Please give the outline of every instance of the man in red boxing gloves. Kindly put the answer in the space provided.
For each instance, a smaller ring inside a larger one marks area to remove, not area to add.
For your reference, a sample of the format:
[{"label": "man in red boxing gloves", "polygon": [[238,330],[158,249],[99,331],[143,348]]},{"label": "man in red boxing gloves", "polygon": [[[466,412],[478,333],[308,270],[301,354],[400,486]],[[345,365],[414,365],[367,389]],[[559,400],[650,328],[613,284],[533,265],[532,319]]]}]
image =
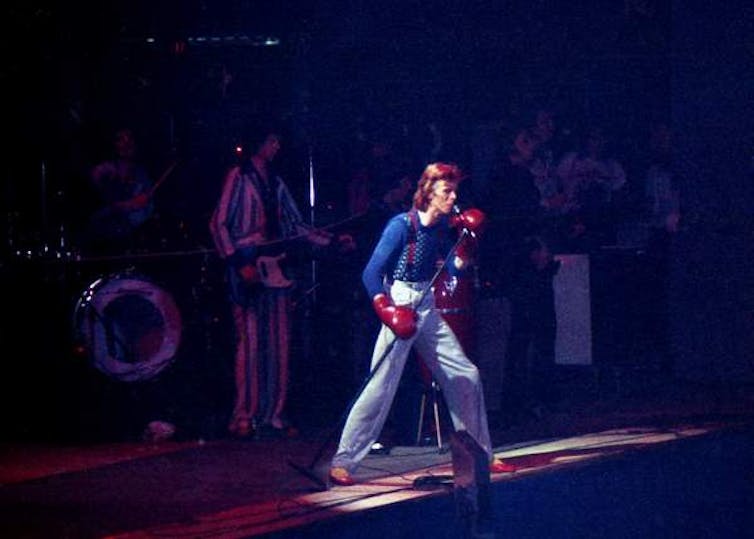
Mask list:
[{"label": "man in red boxing gloves", "polygon": [[453,245],[452,227],[464,230],[465,237],[453,256],[449,257],[448,271],[455,275],[464,270],[469,261],[465,257],[483,226],[484,216],[479,210],[455,211],[456,190],[462,175],[456,164],[432,163],[426,167],[418,183],[411,210],[397,215],[388,222],[362,274],[363,283],[373,301],[374,308],[383,324],[377,339],[372,358],[372,369],[380,363],[350,410],[330,470],[330,482],[343,486],[355,484],[351,474],[368,453],[380,434],[391,406],[410,350],[414,345],[442,389],[456,431],[466,433],[488,455],[492,472],[511,472],[516,468],[493,457],[481,382],[478,370],[464,353],[451,329],[436,308],[433,293],[426,293],[437,268],[437,260],[442,260]]}]

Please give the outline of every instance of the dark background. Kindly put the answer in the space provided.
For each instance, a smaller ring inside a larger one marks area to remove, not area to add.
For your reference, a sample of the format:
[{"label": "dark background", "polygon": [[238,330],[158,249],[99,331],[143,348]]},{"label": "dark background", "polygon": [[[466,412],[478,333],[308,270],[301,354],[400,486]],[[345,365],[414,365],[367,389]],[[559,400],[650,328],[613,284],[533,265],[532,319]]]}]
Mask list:
[{"label": "dark background", "polygon": [[[587,121],[604,124],[630,176],[640,161],[649,121],[668,120],[674,129],[676,162],[683,184],[684,226],[673,249],[671,342],[676,353],[676,377],[713,382],[753,380],[754,290],[752,283],[752,193],[754,54],[752,7],[740,0],[719,5],[669,1],[409,1],[216,2],[198,1],[138,2],[116,4],[88,2],[12,2],[3,4],[1,81],[3,91],[5,139],[2,161],[2,276],[6,315],[1,342],[6,369],[0,390],[8,437],[121,434],[140,425],[123,426],[133,409],[182,403],[182,418],[196,432],[211,435],[222,422],[230,401],[230,340],[215,258],[201,251],[210,247],[206,226],[226,169],[236,158],[234,149],[255,117],[271,114],[284,118],[288,130],[283,158],[285,178],[303,208],[307,210],[309,155],[313,157],[318,192],[316,218],[322,224],[342,217],[350,151],[357,132],[401,125],[410,140],[421,143],[430,120],[441,125],[445,140],[442,158],[457,161],[482,182],[492,141],[483,134],[504,120],[522,118],[540,105],[553,109],[562,127],[572,129]],[[175,366],[155,384],[122,385],[105,378],[72,353],[72,317],[77,295],[96,278],[134,266],[170,289],[183,308],[187,337]],[[135,127],[143,159],[158,172],[176,155],[182,164],[159,193],[166,247],[188,255],[145,262],[122,258],[104,263],[68,260],[92,203],[85,176],[89,167],[107,154],[114,128],[126,124]],[[299,410],[327,401],[326,411],[340,409],[352,386],[330,383],[349,363],[332,331],[319,331],[317,349],[330,352],[312,358],[309,337],[299,335],[292,407]],[[322,323],[301,312],[303,330]],[[318,302],[338,303],[320,292]],[[233,77],[223,85],[224,71]]]}]

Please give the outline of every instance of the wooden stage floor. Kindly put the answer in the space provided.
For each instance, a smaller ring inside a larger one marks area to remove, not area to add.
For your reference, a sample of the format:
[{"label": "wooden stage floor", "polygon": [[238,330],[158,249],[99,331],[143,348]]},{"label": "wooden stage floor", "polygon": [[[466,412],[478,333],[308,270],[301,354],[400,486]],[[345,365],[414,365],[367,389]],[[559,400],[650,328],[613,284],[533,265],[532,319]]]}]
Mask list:
[{"label": "wooden stage floor", "polygon": [[[452,485],[440,484],[426,489],[413,487],[416,477],[452,475],[451,454],[432,445],[394,447],[386,454],[369,455],[357,473],[358,485],[320,490],[315,483],[290,466],[290,461],[306,467],[330,434],[326,429],[304,430],[297,439],[227,440],[102,444],[79,446],[4,442],[0,448],[0,536],[10,538],[100,538],[395,537],[456,537]],[[695,495],[682,508],[696,514],[708,488],[720,489],[727,506],[714,505],[705,523],[715,523],[720,536],[712,528],[698,537],[738,537],[737,532],[750,524],[750,512],[740,507],[753,494],[754,394],[747,388],[732,390],[728,387],[687,390],[637,398],[587,403],[512,427],[493,430],[496,454],[521,467],[516,473],[493,476],[493,495],[498,506],[499,537],[540,537],[629,536],[682,536],[670,532],[688,524],[689,516],[667,508],[668,499]],[[718,465],[720,482],[685,484],[684,471],[701,478]],[[545,522],[566,517],[570,527],[545,528]],[[614,498],[623,511],[603,508],[604,498]],[[326,477],[325,460],[312,469],[320,477]],[[580,498],[581,490],[597,493]],[[727,521],[717,510],[732,515]],[[643,499],[642,510],[633,506]]]}]

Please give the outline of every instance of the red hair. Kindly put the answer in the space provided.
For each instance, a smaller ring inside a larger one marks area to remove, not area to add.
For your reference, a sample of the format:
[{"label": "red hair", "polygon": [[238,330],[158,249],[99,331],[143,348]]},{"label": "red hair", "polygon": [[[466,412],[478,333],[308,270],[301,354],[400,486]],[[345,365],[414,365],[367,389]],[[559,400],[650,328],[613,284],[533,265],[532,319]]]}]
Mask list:
[{"label": "red hair", "polygon": [[460,169],[456,164],[450,163],[436,162],[428,165],[423,172],[418,182],[416,191],[413,196],[413,207],[421,211],[426,211],[429,205],[430,197],[434,189],[435,184],[440,181],[445,181],[451,183],[458,184],[464,177]]}]

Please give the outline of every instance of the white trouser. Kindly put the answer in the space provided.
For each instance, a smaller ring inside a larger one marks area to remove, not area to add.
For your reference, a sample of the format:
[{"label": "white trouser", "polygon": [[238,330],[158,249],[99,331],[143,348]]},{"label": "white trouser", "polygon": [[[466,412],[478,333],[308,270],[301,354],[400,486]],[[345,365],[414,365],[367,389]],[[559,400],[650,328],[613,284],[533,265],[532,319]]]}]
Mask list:
[{"label": "white trouser", "polygon": [[384,354],[388,354],[354,404],[347,419],[332,465],[353,471],[368,453],[380,434],[390,410],[410,350],[414,345],[442,390],[455,430],[467,432],[491,459],[492,451],[482,387],[478,370],[465,355],[454,334],[435,307],[433,294],[429,293],[422,300],[421,294],[428,283],[407,283],[397,280],[391,288],[390,293],[395,305],[411,305],[418,314],[417,332],[411,339],[396,339],[394,333],[384,324],[378,335],[370,367],[374,369]]}]

